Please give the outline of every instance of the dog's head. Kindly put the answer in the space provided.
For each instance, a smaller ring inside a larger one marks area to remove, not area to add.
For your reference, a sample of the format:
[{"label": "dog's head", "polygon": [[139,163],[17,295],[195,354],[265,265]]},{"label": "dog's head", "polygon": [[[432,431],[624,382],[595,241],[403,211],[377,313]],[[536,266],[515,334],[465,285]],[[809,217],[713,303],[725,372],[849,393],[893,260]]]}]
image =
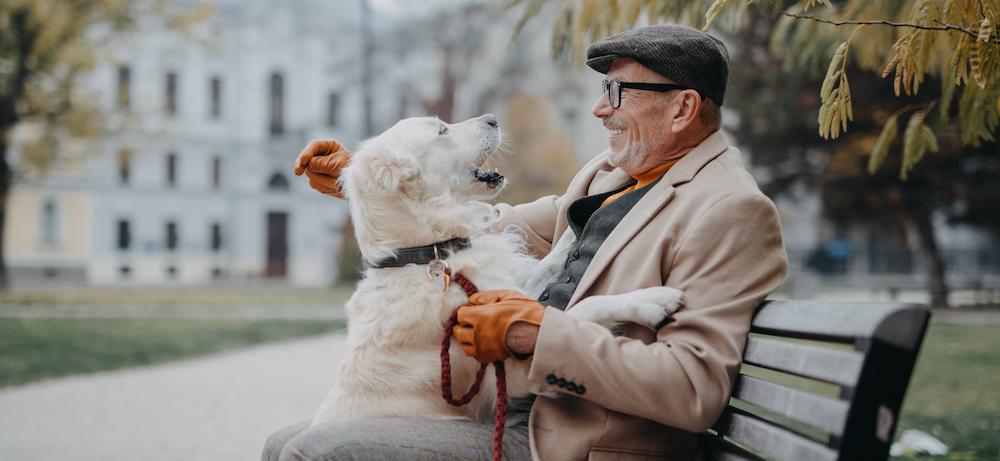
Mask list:
[{"label": "dog's head", "polygon": [[498,150],[501,142],[501,134],[495,116],[488,114],[456,124],[447,124],[434,117],[409,118],[400,121],[383,133],[365,142],[352,158],[342,177],[345,193],[350,203],[357,236],[366,258],[386,257],[394,249],[428,244],[438,240],[468,235],[482,225],[482,218],[473,214],[483,212],[483,204],[474,201],[494,198],[506,186],[506,179],[500,173],[479,170],[487,158]]}]

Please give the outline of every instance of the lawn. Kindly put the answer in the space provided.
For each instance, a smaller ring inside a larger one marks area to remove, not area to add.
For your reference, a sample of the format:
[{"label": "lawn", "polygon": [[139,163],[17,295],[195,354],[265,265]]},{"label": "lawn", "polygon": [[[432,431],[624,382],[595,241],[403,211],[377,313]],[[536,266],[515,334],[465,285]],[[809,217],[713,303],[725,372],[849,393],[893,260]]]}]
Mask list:
[{"label": "lawn", "polygon": [[103,319],[13,318],[0,318],[0,388],[22,384],[38,380],[75,374],[88,373],[156,363],[190,357],[267,342],[322,333],[345,327],[343,322],[334,320],[269,320]]},{"label": "lawn", "polygon": [[949,455],[936,457],[924,456],[915,458],[899,457],[894,459],[989,461],[1000,460],[1000,325],[955,325],[934,321],[928,330],[904,404],[898,430],[912,428],[927,432],[944,442],[950,449]]},{"label": "lawn", "polygon": [[49,288],[16,288],[0,293],[0,305],[96,305],[100,306],[127,305],[147,306],[154,305],[204,306],[219,305],[241,306],[250,304],[254,305],[327,306],[345,302],[354,290],[353,284],[346,283],[327,288],[305,288],[264,285],[257,286],[250,285],[191,287],[67,287],[56,290]]}]

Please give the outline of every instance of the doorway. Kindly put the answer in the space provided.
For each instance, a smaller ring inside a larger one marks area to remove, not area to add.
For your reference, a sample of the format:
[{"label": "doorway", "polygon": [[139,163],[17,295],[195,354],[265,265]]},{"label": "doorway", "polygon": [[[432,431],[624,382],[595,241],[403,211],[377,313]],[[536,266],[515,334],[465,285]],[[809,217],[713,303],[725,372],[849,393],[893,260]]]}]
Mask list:
[{"label": "doorway", "polygon": [[287,236],[288,212],[268,212],[267,217],[267,255],[266,276],[270,278],[281,278],[287,276],[287,267],[288,245]]}]

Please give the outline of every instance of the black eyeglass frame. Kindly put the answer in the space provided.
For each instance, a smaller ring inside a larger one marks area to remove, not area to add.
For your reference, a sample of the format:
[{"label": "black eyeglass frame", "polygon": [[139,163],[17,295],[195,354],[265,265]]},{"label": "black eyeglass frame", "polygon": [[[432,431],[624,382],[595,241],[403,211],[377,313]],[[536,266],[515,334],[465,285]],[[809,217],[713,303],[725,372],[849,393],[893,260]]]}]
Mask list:
[{"label": "black eyeglass frame", "polygon": [[[616,80],[609,81],[605,79],[602,82],[604,92],[607,96],[609,104],[614,110],[620,108],[621,102],[621,89],[635,89],[660,92],[665,92],[677,90],[696,89],[684,85],[665,83],[666,84],[634,82],[624,82]],[[612,93],[613,87],[616,94],[616,98],[612,98]]]}]

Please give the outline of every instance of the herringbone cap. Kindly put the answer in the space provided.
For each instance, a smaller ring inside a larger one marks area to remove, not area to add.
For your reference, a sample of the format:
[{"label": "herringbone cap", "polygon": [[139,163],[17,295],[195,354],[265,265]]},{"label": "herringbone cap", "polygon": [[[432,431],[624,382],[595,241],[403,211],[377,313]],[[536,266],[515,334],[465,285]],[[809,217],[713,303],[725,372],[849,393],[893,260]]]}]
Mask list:
[{"label": "herringbone cap", "polygon": [[728,50],[720,40],[699,30],[679,25],[653,25],[634,29],[610,36],[591,45],[587,51],[587,65],[597,71],[606,74],[610,69],[615,58],[628,57],[675,82],[698,90],[702,95],[715,101],[721,106],[724,99],[728,75]]}]

